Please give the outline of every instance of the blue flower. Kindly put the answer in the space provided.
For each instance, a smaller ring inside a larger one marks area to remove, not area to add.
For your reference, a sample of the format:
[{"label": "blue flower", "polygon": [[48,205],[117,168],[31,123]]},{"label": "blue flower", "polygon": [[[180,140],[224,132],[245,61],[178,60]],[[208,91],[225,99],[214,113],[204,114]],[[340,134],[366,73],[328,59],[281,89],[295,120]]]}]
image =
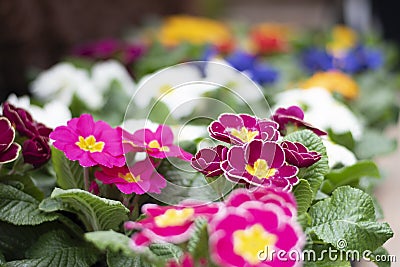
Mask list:
[{"label": "blue flower", "polygon": [[279,74],[277,70],[267,64],[257,63],[250,70],[249,68],[250,77],[253,81],[261,85],[270,84],[274,83],[279,77]]},{"label": "blue flower", "polygon": [[383,56],[381,51],[375,49],[367,48],[361,45],[359,45],[353,49],[349,50],[343,58],[339,58],[337,67],[341,68],[344,72],[352,74],[365,70],[370,69],[374,70],[382,66],[383,62]]},{"label": "blue flower", "polygon": [[229,55],[226,59],[226,60],[229,64],[235,68],[240,71],[243,71],[251,69],[255,63],[256,59],[257,58],[253,55],[243,51],[238,50]]},{"label": "blue flower", "polygon": [[313,72],[322,71],[329,71],[327,70],[333,69],[333,63],[334,59],[333,56],[323,49],[315,48],[311,48],[307,50],[301,55],[301,61],[303,66],[309,71],[313,73]]}]

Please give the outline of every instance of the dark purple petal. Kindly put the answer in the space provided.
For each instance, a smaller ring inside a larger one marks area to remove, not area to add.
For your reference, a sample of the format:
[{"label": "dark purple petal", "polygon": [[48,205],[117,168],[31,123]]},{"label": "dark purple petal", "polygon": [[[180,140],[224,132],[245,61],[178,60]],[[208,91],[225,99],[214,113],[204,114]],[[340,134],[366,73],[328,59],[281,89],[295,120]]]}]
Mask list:
[{"label": "dark purple petal", "polygon": [[23,153],[24,162],[27,163],[31,164],[36,168],[41,166],[47,162],[50,159],[51,155],[51,151],[50,147],[48,143],[49,139],[45,137],[37,136],[29,140],[26,140],[23,144],[23,148],[22,155]]},{"label": "dark purple petal", "polygon": [[11,144],[7,149],[0,152],[0,164],[11,162],[17,158],[21,149],[20,145],[15,143],[11,143]]},{"label": "dark purple petal", "polygon": [[197,170],[209,177],[219,176],[224,173],[220,166],[222,161],[226,159],[227,152],[227,148],[221,145],[216,146],[218,147],[210,148],[206,148],[199,150],[196,154],[192,159],[192,167]]},{"label": "dark purple petal", "polygon": [[0,153],[8,149],[14,140],[15,136],[15,132],[10,122],[7,118],[3,117],[0,117]]},{"label": "dark purple petal", "polygon": [[290,164],[294,165],[301,168],[308,167],[312,165],[321,159],[321,155],[317,152],[313,151],[308,151],[308,150],[305,146],[298,142],[294,142],[284,141],[281,144],[284,150],[286,158],[286,161]]}]

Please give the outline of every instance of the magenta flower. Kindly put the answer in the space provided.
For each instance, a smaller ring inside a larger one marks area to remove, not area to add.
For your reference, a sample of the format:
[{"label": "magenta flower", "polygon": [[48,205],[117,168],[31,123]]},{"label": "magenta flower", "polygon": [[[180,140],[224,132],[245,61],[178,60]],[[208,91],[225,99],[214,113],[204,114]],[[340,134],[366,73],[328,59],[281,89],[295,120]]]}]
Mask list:
[{"label": "magenta flower", "polygon": [[282,148],[284,149],[286,160],[288,163],[296,166],[300,168],[307,167],[311,166],[312,165],[321,159],[321,154],[315,151],[310,151],[302,144],[298,142],[283,141],[281,144]]},{"label": "magenta flower", "polygon": [[24,109],[15,107],[7,102],[3,103],[3,116],[7,117],[11,123],[16,129],[20,135],[25,136],[29,138],[32,138],[36,136],[40,136],[49,137],[49,135],[52,130],[41,123],[36,122],[32,117],[31,114]]},{"label": "magenta flower", "polygon": [[228,114],[223,114],[218,117],[218,120],[212,122],[208,128],[211,137],[224,142],[234,144],[244,144],[256,139],[259,139],[267,141],[274,141],[278,140],[279,135],[278,128],[278,124],[270,120],[261,119],[245,114],[238,114],[240,115],[226,113]]},{"label": "magenta flower", "polygon": [[220,166],[222,161],[226,160],[228,148],[222,145],[218,145],[218,146],[210,148],[204,148],[198,151],[192,159],[191,164],[193,168],[202,173],[206,176],[209,177],[219,176],[223,174],[223,171]]},{"label": "magenta flower", "polygon": [[234,190],[225,201],[226,206],[238,207],[247,202],[252,201],[258,201],[264,203],[266,207],[273,205],[277,205],[281,208],[285,215],[291,218],[295,218],[297,215],[297,204],[294,195],[290,192],[278,190],[271,188],[258,187],[253,191],[243,188]]},{"label": "magenta flower", "polygon": [[[272,204],[268,206],[262,202],[256,201],[248,201],[238,207],[228,207],[222,212],[217,215],[209,224],[209,243],[211,255],[214,262],[221,266],[227,266],[231,267],[238,266],[250,267],[257,266],[276,266],[280,267],[293,266],[298,263],[293,257],[289,258],[289,252],[294,251],[301,253],[305,238],[297,221],[286,216],[280,206]],[[279,250],[285,252],[280,254],[278,259],[276,254]]]},{"label": "magenta flower", "polygon": [[297,175],[298,169],[297,167],[286,164],[284,151],[277,143],[269,141],[255,140],[242,146],[232,146],[228,152],[227,159],[221,165],[221,166],[225,173],[226,178],[234,182],[245,182],[254,185],[261,185],[265,187],[276,187],[285,190],[291,190],[293,185],[295,185],[298,181]]},{"label": "magenta flower", "polygon": [[37,168],[43,165],[49,161],[51,156],[51,150],[48,141],[50,140],[46,137],[41,136],[37,136],[25,141],[23,144],[22,154],[24,159],[24,163],[32,164],[35,168]]},{"label": "magenta flower", "polygon": [[147,152],[149,156],[156,158],[176,157],[187,161],[191,160],[193,156],[179,147],[173,144],[174,138],[173,132],[169,126],[165,125],[159,125],[155,132],[153,132],[149,129],[144,129],[138,130],[132,134],[126,131],[123,131],[123,138],[124,148],[125,152],[133,151],[134,152]]},{"label": "magenta flower", "polygon": [[14,143],[15,135],[15,131],[10,122],[7,118],[3,117],[0,117],[0,164],[2,164],[10,162],[15,160],[18,156],[21,149],[20,145],[16,143]]},{"label": "magenta flower", "polygon": [[187,241],[191,236],[194,230],[194,220],[198,218],[203,218],[209,221],[214,216],[220,211],[220,205],[215,203],[211,204],[207,204],[196,202],[191,202],[187,201],[182,203],[178,206],[160,206],[153,204],[146,204],[142,207],[142,211],[146,218],[137,222],[129,222],[125,223],[125,228],[140,230],[132,236],[131,245],[132,249],[137,250],[143,250],[143,247],[147,246],[151,243],[164,242],[179,243]]},{"label": "magenta flower", "polygon": [[118,189],[125,194],[130,194],[134,193],[139,194],[143,194],[147,192],[156,193],[160,193],[162,188],[166,187],[166,180],[157,172],[150,159],[146,158],[145,160],[137,162],[131,167],[129,169],[127,166],[119,167],[115,167],[111,168],[103,167],[101,171],[96,171],[94,176],[105,184],[115,184]]},{"label": "magenta flower", "polygon": [[296,106],[292,106],[288,108],[278,108],[274,114],[271,119],[279,124],[279,130],[284,136],[287,132],[287,128],[291,126],[297,128],[304,128],[308,129],[312,131],[319,136],[328,134],[324,131],[319,129],[304,121],[304,112],[300,107]]},{"label": "magenta flower", "polygon": [[74,118],[67,122],[67,126],[59,126],[50,134],[50,138],[54,140],[53,146],[64,152],[67,158],[71,160],[79,160],[79,164],[84,167],[94,166],[99,164],[110,168],[114,166],[123,166],[125,163],[122,146],[122,128],[113,128],[103,121],[94,122],[93,117],[89,114],[83,114],[78,118]]}]

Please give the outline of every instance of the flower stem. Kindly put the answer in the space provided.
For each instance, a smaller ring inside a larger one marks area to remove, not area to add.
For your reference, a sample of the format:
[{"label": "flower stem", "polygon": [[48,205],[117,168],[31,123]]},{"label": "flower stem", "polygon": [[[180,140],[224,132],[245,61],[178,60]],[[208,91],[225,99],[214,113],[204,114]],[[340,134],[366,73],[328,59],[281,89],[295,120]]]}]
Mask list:
[{"label": "flower stem", "polygon": [[89,193],[90,184],[89,177],[89,173],[90,169],[91,168],[87,167],[82,168],[85,170],[83,171],[84,177],[84,187],[85,191],[88,191]]},{"label": "flower stem", "polygon": [[139,203],[140,205],[139,201],[140,195],[136,194],[133,200],[132,218],[134,220],[136,220],[139,216]]},{"label": "flower stem", "polygon": [[123,194],[123,205],[127,207],[129,210],[130,203],[131,195],[129,195]]}]

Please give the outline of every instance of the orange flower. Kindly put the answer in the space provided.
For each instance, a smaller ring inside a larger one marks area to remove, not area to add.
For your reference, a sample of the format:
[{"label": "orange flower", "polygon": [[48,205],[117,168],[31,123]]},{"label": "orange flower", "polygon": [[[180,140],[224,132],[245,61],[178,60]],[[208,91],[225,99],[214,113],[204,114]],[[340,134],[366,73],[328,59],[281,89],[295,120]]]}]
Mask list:
[{"label": "orange flower", "polygon": [[264,23],[254,26],[251,30],[250,37],[251,47],[256,53],[267,54],[287,51],[289,47],[289,42],[290,28],[286,25],[275,23]]},{"label": "orange flower", "polygon": [[302,88],[307,89],[315,87],[321,87],[326,89],[332,92],[336,92],[340,94],[349,99],[353,99],[357,97],[359,93],[359,89],[357,83],[349,76],[341,72],[337,71],[329,71],[327,72],[320,72],[316,73],[301,85]]}]

